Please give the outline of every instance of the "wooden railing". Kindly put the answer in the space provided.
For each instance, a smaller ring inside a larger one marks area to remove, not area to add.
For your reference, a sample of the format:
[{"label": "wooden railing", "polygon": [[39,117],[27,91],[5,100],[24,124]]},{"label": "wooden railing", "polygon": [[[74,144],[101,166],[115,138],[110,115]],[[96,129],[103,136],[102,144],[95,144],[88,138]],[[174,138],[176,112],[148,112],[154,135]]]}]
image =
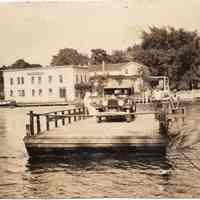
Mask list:
[{"label": "wooden railing", "polygon": [[[61,125],[63,126],[67,124],[69,124],[76,121],[90,117],[88,112],[87,108],[83,107],[79,108],[69,109],[66,110],[56,111],[44,113],[35,113],[32,111],[31,111],[26,115],[29,115],[29,124],[26,125],[26,136],[33,136],[39,134],[43,131],[49,131],[51,128],[57,128],[58,126],[58,122],[61,121]],[[45,126],[44,130],[41,129],[41,119],[43,118],[45,125],[43,126]],[[52,124],[54,124],[53,127],[52,126]]]}]

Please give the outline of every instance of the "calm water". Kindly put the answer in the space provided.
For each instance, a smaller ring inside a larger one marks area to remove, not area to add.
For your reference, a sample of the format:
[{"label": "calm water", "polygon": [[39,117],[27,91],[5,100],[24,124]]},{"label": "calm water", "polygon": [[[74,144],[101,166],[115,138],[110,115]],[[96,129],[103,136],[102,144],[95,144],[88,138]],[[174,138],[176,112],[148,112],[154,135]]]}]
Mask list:
[{"label": "calm water", "polygon": [[[196,168],[200,165],[200,106],[194,106],[189,108],[189,113],[184,122],[174,122],[171,130],[173,134],[180,133],[176,139],[176,143],[169,148],[167,155],[163,157],[135,155],[118,155],[106,154],[75,155],[57,160],[30,160],[27,154],[22,140],[25,134],[26,114],[31,108],[17,108],[13,109],[5,108],[0,108],[0,198],[53,198],[104,197],[196,197],[200,197],[200,169]],[[48,108],[32,108],[37,111],[47,111]],[[61,108],[50,108],[56,110]]]}]

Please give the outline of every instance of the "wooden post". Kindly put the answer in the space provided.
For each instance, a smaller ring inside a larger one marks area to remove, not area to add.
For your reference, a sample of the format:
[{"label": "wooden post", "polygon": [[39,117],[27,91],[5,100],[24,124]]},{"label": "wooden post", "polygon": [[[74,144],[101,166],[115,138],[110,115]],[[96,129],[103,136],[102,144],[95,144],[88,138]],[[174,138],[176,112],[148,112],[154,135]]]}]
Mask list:
[{"label": "wooden post", "polygon": [[76,113],[76,109],[72,110],[75,112],[73,112],[74,116],[74,121],[76,121],[76,115],[75,117]]},{"label": "wooden post", "polygon": [[58,112],[54,112],[55,116],[55,128],[59,127],[58,126],[57,113]]},{"label": "wooden post", "polygon": [[80,116],[79,115],[79,120],[81,120],[81,107],[80,109],[79,107],[78,112]]},{"label": "wooden post", "polygon": [[65,120],[64,116],[65,112],[63,111],[61,112],[63,116],[62,123],[63,127],[65,124]]},{"label": "wooden post", "polygon": [[[71,122],[71,118],[69,115],[68,119],[68,123],[70,124]],[[70,115],[71,114],[71,110],[69,110],[68,113]]]},{"label": "wooden post", "polygon": [[46,118],[46,129],[48,132],[50,128],[49,123],[49,117],[47,113]]},{"label": "wooden post", "polygon": [[182,114],[185,114],[185,107],[183,107],[182,110]]},{"label": "wooden post", "polygon": [[36,115],[37,127],[37,133],[38,135],[41,131],[40,122],[40,116],[38,115]]},{"label": "wooden post", "polygon": [[34,134],[34,115],[33,111],[30,111],[30,135],[33,136]]},{"label": "wooden post", "polygon": [[168,127],[167,124],[168,123],[167,120],[166,112],[165,111],[161,111],[159,115],[159,120],[160,130],[160,134],[163,135],[167,135],[167,130],[168,132],[167,127]]},{"label": "wooden post", "polygon": [[85,119],[86,112],[84,111],[86,111],[84,106],[83,108],[83,119]]}]

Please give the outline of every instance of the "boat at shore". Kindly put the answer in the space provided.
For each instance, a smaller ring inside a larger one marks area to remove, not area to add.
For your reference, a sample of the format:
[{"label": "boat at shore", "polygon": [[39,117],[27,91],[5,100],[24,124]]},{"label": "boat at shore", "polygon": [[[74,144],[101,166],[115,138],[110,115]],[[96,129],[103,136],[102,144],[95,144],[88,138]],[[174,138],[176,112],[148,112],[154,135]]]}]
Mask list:
[{"label": "boat at shore", "polygon": [[0,103],[0,107],[15,107],[16,105],[16,101],[12,100],[1,100]]}]

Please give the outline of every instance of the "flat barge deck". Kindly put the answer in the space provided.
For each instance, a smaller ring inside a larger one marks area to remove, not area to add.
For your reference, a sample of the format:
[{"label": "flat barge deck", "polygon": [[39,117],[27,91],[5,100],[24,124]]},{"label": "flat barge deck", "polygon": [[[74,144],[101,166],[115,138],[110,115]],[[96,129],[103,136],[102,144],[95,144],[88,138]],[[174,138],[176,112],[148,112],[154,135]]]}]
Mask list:
[{"label": "flat barge deck", "polygon": [[[41,131],[37,123],[37,134],[32,134],[28,133],[24,140],[25,145],[28,152],[30,156],[37,157],[35,156],[60,155],[62,156],[68,153],[74,152],[93,151],[113,151],[117,152],[126,151],[139,151],[163,153],[165,152],[167,144],[166,136],[160,133],[160,121],[155,119],[155,114],[137,115],[134,120],[128,123],[126,121],[118,122],[107,122],[97,123],[96,117],[92,117],[86,118],[84,115],[84,120],[78,120],[82,116],[74,115],[65,115],[65,118],[59,117],[58,113],[55,114],[56,118],[50,120],[50,116],[47,116],[49,120],[47,124],[48,130]],[[49,123],[51,121],[57,126],[51,130],[49,130]],[[61,120],[63,126],[58,128],[58,123],[56,119]],[[36,116],[38,122],[39,122],[37,114]],[[73,118],[76,122],[72,122]],[[28,130],[30,130],[30,126]]]}]

